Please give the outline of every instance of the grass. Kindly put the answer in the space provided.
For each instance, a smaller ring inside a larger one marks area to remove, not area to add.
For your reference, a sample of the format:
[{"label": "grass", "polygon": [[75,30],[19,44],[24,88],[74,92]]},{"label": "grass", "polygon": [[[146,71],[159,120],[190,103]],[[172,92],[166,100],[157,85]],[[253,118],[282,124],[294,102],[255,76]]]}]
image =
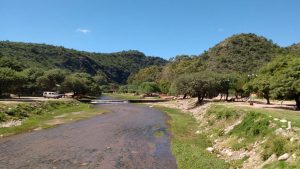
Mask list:
[{"label": "grass", "polygon": [[227,107],[234,107],[239,110],[250,111],[254,111],[258,113],[264,114],[270,116],[272,116],[274,118],[285,119],[289,121],[291,121],[294,126],[300,127],[300,113],[299,111],[285,110],[280,109],[276,110],[277,109],[259,108],[255,108],[240,106],[231,106],[227,105]]},{"label": "grass", "polygon": [[277,161],[275,162],[274,162],[270,164],[264,166],[263,169],[299,169],[300,167],[298,164],[287,164],[286,162],[282,161]]},{"label": "grass", "polygon": [[204,169],[208,168],[217,169],[222,169],[229,168],[229,164],[223,160],[219,159],[213,154],[209,153],[206,148],[212,145],[206,136],[201,134],[195,134],[198,127],[198,124],[193,117],[189,114],[183,113],[179,110],[170,108],[162,107],[156,107],[160,110],[166,113],[170,117],[168,121],[169,129],[171,136],[171,146],[172,152],[176,159],[179,169]]},{"label": "grass", "polygon": [[24,119],[21,125],[19,126],[10,127],[6,128],[0,128],[0,135],[5,136],[13,135],[16,134],[28,131],[31,131],[35,129],[41,129],[48,128],[61,124],[79,120],[94,116],[105,112],[105,110],[97,110],[92,107],[88,104],[82,103],[78,103],[71,105],[67,104],[67,105],[63,104],[55,107],[55,109],[49,109],[46,111],[40,114],[36,114]]},{"label": "grass", "polygon": [[[274,120],[274,118],[285,119],[292,122],[293,126],[300,126],[300,119],[299,112],[295,111],[283,110],[269,109],[257,108],[238,106],[234,106],[226,104],[213,104],[207,112],[205,116],[205,120],[214,122],[212,124],[208,123],[209,133],[205,133],[208,135],[213,134],[217,129],[221,129],[222,125],[219,124],[232,124],[232,119],[239,119],[242,121],[237,125],[226,135],[222,135],[223,139],[226,139],[226,145],[234,150],[247,149],[253,149],[249,145],[254,142],[259,141],[266,140],[261,146],[261,156],[263,160],[267,160],[273,153],[278,157],[285,153],[300,155],[300,143],[296,142],[290,142],[289,137],[285,137],[280,135],[275,135],[274,132],[276,129],[282,127],[283,123]],[[277,162],[272,163],[265,166],[265,168],[300,168],[299,166],[286,162]],[[240,166],[242,165],[242,160],[234,160],[230,162],[231,167]],[[299,158],[297,158],[297,163],[300,163]]]},{"label": "grass", "polygon": [[155,137],[159,138],[164,136],[164,132],[159,130],[154,132]]},{"label": "grass", "polygon": [[233,128],[233,130],[231,130],[230,135],[236,135],[241,137],[252,138],[260,136],[264,136],[270,133],[271,133],[271,131],[269,127],[269,123],[270,124],[268,116],[253,111],[247,113],[241,123]]}]

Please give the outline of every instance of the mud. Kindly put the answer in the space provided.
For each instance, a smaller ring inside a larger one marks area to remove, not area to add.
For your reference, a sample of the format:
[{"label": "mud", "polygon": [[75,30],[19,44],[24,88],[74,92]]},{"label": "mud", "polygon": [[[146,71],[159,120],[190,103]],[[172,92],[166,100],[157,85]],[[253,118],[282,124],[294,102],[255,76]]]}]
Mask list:
[{"label": "mud", "polygon": [[[96,105],[99,109],[103,108],[111,111],[110,113],[73,123],[61,125],[55,128],[22,134],[0,139],[0,169],[27,168],[73,168],[90,168],[113,169],[177,169],[175,158],[171,155],[169,140],[169,134],[166,129],[165,121],[166,117],[163,113],[146,106],[122,103],[120,104],[114,104]],[[160,137],[155,136],[155,132],[164,132]]]}]

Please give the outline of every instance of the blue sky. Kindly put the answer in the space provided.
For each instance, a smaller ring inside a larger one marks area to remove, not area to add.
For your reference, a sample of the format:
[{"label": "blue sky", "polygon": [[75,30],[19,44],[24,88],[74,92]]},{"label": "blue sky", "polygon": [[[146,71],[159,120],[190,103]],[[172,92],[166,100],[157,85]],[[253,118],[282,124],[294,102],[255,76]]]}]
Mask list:
[{"label": "blue sky", "polygon": [[291,44],[300,42],[300,0],[0,0],[0,40],[4,40],[52,44],[80,50],[99,52],[112,52],[133,49],[139,50],[143,52],[147,55],[156,56],[167,58],[175,56],[179,54],[199,54],[208,49],[225,38],[237,33],[255,33],[266,37],[272,40],[281,46],[286,46]]}]

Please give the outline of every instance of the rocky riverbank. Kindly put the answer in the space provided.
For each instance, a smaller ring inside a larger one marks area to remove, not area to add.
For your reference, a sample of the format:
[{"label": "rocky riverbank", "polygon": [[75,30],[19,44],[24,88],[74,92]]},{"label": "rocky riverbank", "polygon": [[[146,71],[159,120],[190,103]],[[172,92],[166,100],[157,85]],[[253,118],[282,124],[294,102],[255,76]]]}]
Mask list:
[{"label": "rocky riverbank", "polygon": [[212,147],[207,147],[207,151],[222,159],[226,160],[234,168],[275,168],[279,166],[296,167],[300,162],[300,135],[299,122],[300,116],[294,111],[286,111],[272,109],[252,108],[248,106],[239,105],[235,104],[207,102],[199,106],[195,106],[196,100],[192,99],[187,99],[155,104],[157,105],[179,109],[186,113],[191,113],[198,122],[199,124],[196,134],[204,134],[212,143]]}]

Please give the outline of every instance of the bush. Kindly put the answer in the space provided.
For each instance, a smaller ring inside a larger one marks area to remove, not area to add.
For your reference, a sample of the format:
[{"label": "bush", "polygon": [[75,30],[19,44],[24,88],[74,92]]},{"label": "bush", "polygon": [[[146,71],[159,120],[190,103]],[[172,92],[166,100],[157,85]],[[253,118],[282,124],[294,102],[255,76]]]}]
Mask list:
[{"label": "bush", "polygon": [[0,122],[3,122],[7,120],[7,118],[5,114],[6,113],[0,112]]},{"label": "bush", "polygon": [[262,152],[262,156],[263,160],[267,160],[272,154],[277,154],[275,155],[279,156],[283,154],[287,151],[286,146],[288,142],[287,139],[282,136],[271,136],[265,144],[263,154]]},{"label": "bush", "polygon": [[145,94],[149,94],[157,92],[161,91],[160,90],[158,86],[155,82],[146,82],[142,83],[139,87],[139,90],[140,92]]}]

